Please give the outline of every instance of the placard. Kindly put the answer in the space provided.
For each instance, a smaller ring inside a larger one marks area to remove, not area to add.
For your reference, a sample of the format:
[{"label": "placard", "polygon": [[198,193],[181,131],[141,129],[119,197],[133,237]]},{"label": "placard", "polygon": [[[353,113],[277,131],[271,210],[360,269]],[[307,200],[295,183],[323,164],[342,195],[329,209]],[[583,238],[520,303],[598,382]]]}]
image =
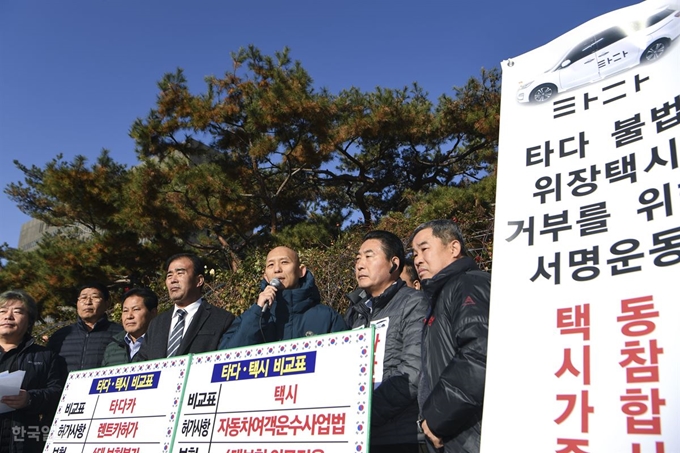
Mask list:
[{"label": "placard", "polygon": [[100,453],[157,453],[169,451],[175,427],[189,360],[189,355],[165,360],[144,362],[70,373],[64,389],[44,451],[51,453],[73,453],[77,452]]},{"label": "placard", "polygon": [[196,355],[192,359],[173,447],[173,452],[188,452],[192,451],[230,453],[283,453],[288,451],[318,453],[362,452],[367,450],[370,419],[370,403],[372,387],[373,335],[372,328],[304,338],[282,342]]},{"label": "placard", "polygon": [[680,128],[680,2],[651,0],[600,16],[536,50],[504,62],[488,358],[481,448],[484,453],[503,451],[583,453],[664,453],[680,451],[680,305],[675,284],[680,274],[680,171],[678,157]]}]

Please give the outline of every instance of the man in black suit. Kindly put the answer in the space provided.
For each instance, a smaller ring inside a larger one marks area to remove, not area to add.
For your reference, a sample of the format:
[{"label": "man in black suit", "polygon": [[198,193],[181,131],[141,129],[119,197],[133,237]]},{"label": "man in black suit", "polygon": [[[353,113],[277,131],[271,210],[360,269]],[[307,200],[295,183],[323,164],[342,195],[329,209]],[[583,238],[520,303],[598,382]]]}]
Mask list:
[{"label": "man in black suit", "polygon": [[219,341],[234,319],[234,315],[229,312],[210,304],[201,297],[204,280],[203,271],[204,267],[200,258],[193,254],[184,253],[171,256],[165,263],[166,275],[166,284],[170,299],[174,301],[174,309],[163,312],[151,321],[146,335],[146,339],[141,348],[134,358],[135,362],[217,350]]}]

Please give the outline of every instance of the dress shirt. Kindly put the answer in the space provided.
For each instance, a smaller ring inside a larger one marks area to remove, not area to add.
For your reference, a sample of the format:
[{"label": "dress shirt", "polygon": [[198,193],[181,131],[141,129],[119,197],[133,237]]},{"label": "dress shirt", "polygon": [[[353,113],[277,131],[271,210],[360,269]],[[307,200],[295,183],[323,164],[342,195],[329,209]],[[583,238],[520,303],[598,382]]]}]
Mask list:
[{"label": "dress shirt", "polygon": [[131,360],[139,350],[145,338],[146,333],[141,336],[135,341],[133,341],[129,334],[130,333],[126,333],[124,339],[127,344],[129,348],[129,355]]},{"label": "dress shirt", "polygon": [[192,303],[185,307],[180,307],[174,306],[172,321],[170,328],[171,333],[178,320],[176,313],[178,309],[183,308],[187,313],[184,318],[184,326],[183,337],[186,332],[193,318],[199,309],[202,302],[202,298],[199,298],[198,300]]}]

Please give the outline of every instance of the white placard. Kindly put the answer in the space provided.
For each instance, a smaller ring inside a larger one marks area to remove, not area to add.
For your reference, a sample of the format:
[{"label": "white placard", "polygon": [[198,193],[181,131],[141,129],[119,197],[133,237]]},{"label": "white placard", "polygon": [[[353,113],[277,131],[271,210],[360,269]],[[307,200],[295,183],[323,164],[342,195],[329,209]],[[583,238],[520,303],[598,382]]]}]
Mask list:
[{"label": "white placard", "polygon": [[375,330],[374,341],[374,355],[373,378],[374,389],[378,387],[382,382],[384,369],[385,348],[387,333],[389,326],[389,317],[384,318],[371,321],[370,325],[374,326]]},{"label": "white placard", "polygon": [[[543,47],[503,63],[503,83],[489,344],[483,424],[482,452],[516,451],[531,452],[641,453],[680,452],[680,303],[675,283],[680,275],[680,39],[680,1],[649,1],[600,16]],[[661,57],[646,63],[646,57]]]},{"label": "white placard", "polygon": [[69,453],[73,452],[104,453],[126,452],[133,453],[169,452],[189,360],[188,356],[158,361],[152,361],[70,373],[45,447],[45,452]]},{"label": "white placard", "polygon": [[281,453],[285,451],[307,451],[317,453],[363,452],[367,450],[369,433],[373,339],[372,328],[369,328],[256,346],[196,355],[192,359],[173,447],[174,452],[185,451],[191,447],[200,448],[200,452],[214,452],[229,453],[258,451],[264,453]]},{"label": "white placard", "polygon": [[[387,332],[389,325],[389,317],[379,319],[370,321],[370,326],[374,326],[374,350],[373,373],[373,389],[377,388],[382,382],[384,367],[385,347]],[[364,327],[357,327],[352,330],[359,330],[364,329]]]},{"label": "white placard", "polygon": [[[8,372],[7,371],[0,373],[0,398],[4,396],[10,396],[19,395],[21,387],[25,374],[25,370],[16,370],[18,371]],[[0,402],[0,413],[10,412],[16,410]]]}]

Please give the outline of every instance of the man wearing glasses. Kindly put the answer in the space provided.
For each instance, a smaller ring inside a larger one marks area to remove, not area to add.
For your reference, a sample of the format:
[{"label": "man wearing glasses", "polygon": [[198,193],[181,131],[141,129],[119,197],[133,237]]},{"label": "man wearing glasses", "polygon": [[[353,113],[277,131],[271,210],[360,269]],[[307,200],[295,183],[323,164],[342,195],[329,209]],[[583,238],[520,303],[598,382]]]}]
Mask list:
[{"label": "man wearing glasses", "polygon": [[109,321],[106,312],[110,307],[109,292],[105,285],[98,282],[90,282],[80,288],[76,306],[78,317],[75,323],[64,327],[56,331],[50,338],[47,347],[64,358],[67,364],[68,372],[100,367],[106,347],[111,341],[113,336],[123,330],[121,325]]}]

